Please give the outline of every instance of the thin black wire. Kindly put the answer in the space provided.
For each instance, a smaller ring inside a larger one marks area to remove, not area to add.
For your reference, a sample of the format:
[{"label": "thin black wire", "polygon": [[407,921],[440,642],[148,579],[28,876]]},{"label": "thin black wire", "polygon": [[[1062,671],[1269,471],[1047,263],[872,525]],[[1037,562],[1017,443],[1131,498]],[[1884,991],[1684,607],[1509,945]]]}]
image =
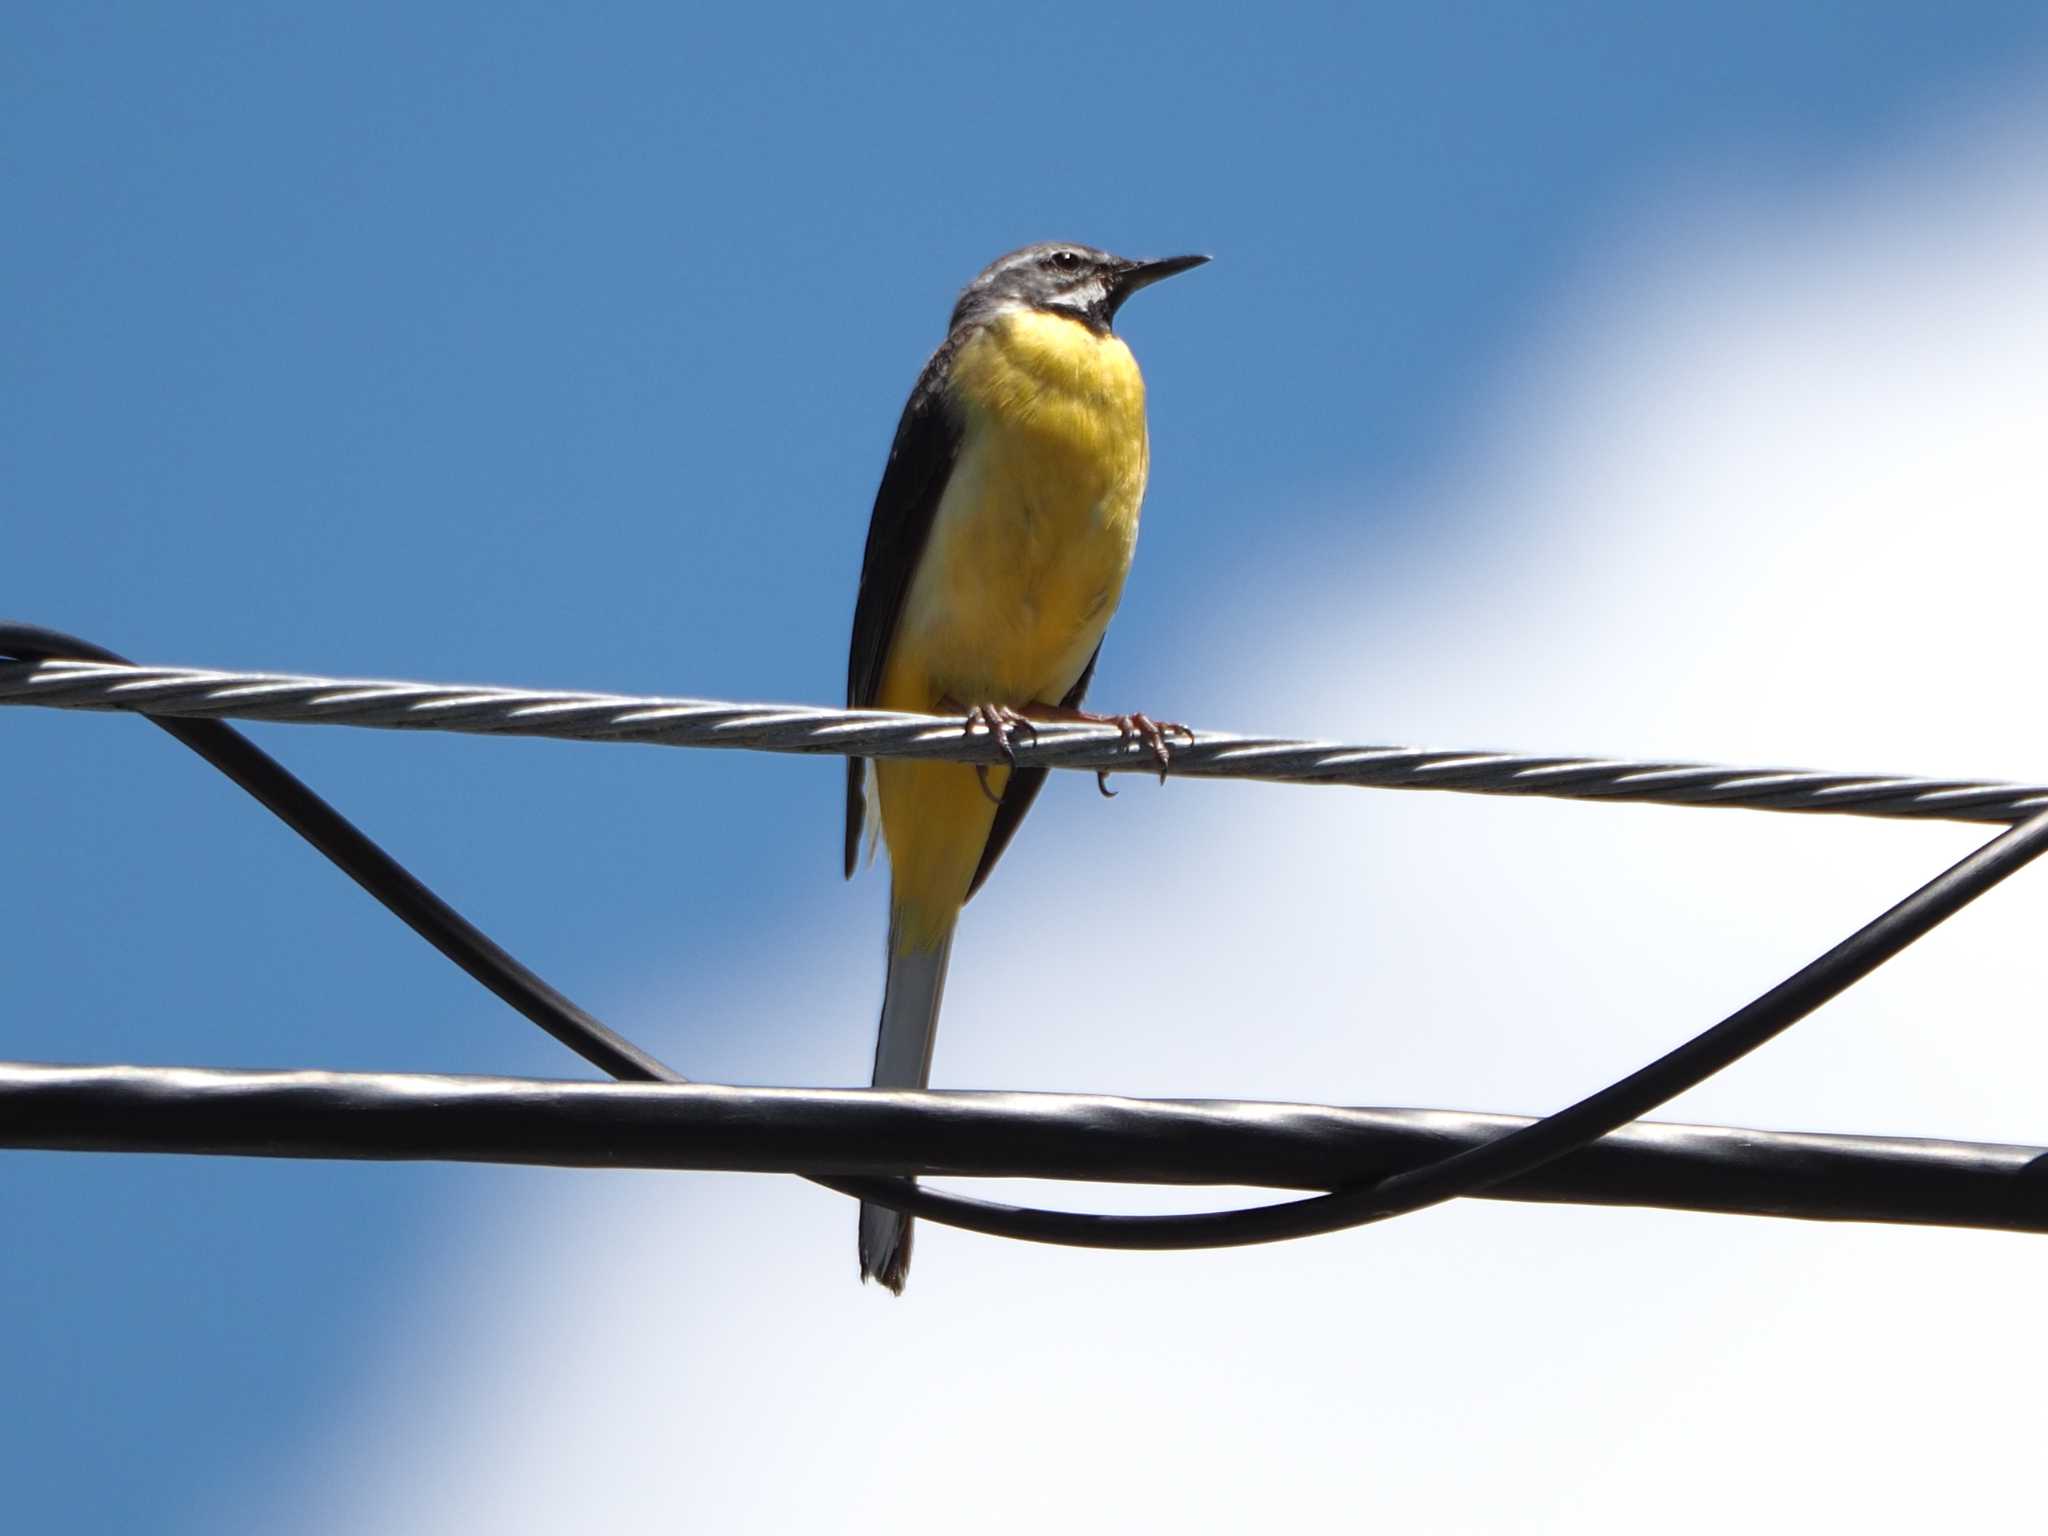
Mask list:
[{"label": "thin black wire", "polygon": [[[907,1180],[816,1178],[826,1188],[933,1220],[985,1233],[1079,1246],[1151,1250],[1233,1246],[1319,1234],[1389,1218],[1522,1177],[1695,1086],[1810,1013],[2048,848],[2048,811],[1995,838],[1789,979],[1703,1034],[1621,1081],[1557,1113],[1475,1148],[1377,1182],[1282,1204],[1188,1215],[1116,1216],[1017,1207],[924,1189]],[[295,777],[225,723],[155,719],[156,723],[221,769],[344,868],[362,887],[518,1011],[603,1070],[627,1080],[688,1081],[568,1001],[448,907]],[[0,623],[0,653],[22,660],[81,659],[128,664],[104,648],[37,626]]]},{"label": "thin black wire", "polygon": [[[455,911],[312,789],[234,728],[220,722],[147,716],[159,727],[209,762],[296,831],[366,891],[463,970],[539,1027],[610,1075],[627,1080],[688,1081],[564,996]],[[126,658],[83,639],[39,626],[0,621],[0,654],[26,661],[65,659],[132,665]]]},{"label": "thin black wire", "polygon": [[[1176,1249],[1248,1245],[1323,1234],[1389,1219],[1520,1178],[1614,1131],[1691,1088],[1762,1045],[1850,986],[2048,848],[2048,811],[1999,835],[1785,981],[1710,1029],[1640,1070],[1559,1112],[1459,1153],[1379,1181],[1317,1197],[1221,1213],[1112,1217],[1059,1212],[1059,1222],[1039,1224],[1040,1212],[1000,1207],[1007,1231],[1022,1226],[1038,1241],[1133,1249]],[[900,1208],[923,1216],[919,1203],[932,1194],[897,1180]]]}]

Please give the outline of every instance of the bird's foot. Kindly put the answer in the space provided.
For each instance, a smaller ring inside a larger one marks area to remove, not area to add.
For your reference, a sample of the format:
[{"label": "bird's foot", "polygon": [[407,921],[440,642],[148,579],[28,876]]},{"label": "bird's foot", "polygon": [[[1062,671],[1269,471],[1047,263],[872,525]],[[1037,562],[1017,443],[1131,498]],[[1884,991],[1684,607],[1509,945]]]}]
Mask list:
[{"label": "bird's foot", "polygon": [[[1195,734],[1183,723],[1157,721],[1144,713],[1100,714],[1069,707],[1043,707],[1034,709],[1033,715],[1040,720],[1113,725],[1117,727],[1123,744],[1141,741],[1158,766],[1162,785],[1171,763],[1171,750],[1167,737],[1178,736],[1189,745],[1195,744]],[[1098,790],[1106,797],[1114,797],[1116,792],[1108,787],[1108,770],[1097,770]]]},{"label": "bird's foot", "polygon": [[[1011,736],[1020,730],[1035,741],[1037,732],[1035,723],[1022,712],[1010,706],[992,703],[980,703],[965,710],[962,734],[972,735],[979,729],[992,737],[999,754],[1013,768],[1017,760]],[[975,764],[975,770],[982,792],[993,803],[1000,804],[1001,797],[990,788],[987,764]],[[940,708],[960,708],[956,701],[941,699]]]}]

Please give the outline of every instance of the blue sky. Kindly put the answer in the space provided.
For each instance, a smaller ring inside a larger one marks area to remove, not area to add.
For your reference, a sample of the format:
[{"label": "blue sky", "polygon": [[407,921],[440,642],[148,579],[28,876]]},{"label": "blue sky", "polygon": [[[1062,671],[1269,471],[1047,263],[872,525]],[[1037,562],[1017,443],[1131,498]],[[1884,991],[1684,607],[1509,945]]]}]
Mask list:
[{"label": "blue sky", "polygon": [[[1928,338],[1978,334],[1930,300],[1926,333],[1883,327],[1928,272],[1963,292],[2011,279],[1994,242],[2031,227],[2011,132],[2048,69],[2048,17],[2033,5],[926,9],[14,6],[0,19],[0,608],[153,661],[775,699],[836,700],[869,500],[901,401],[955,292],[987,259],[1048,236],[1140,254],[1209,250],[1214,265],[1134,301],[1122,324],[1151,381],[1155,474],[1138,562],[1096,695],[1218,728],[2019,775],[2048,773],[2023,747],[1968,734],[1993,693],[1918,672],[1899,620],[1926,594],[1885,586],[1884,556],[1926,535],[1907,502],[1857,514],[1858,497],[1978,441],[1965,419],[1916,459],[1858,470],[2010,363],[1993,326],[1981,356]],[[11,1154],[0,1161],[0,1303],[15,1321],[0,1409],[12,1507],[33,1527],[169,1530],[312,1528],[338,1507],[384,1529],[436,1529],[433,1446],[476,1448],[492,1361],[566,1309],[620,1306],[627,1348],[589,1401],[692,1418],[646,1378],[691,1325],[747,1294],[753,1356],[660,1390],[753,1404],[764,1382],[797,1382],[800,1426],[858,1451],[862,1421],[805,1363],[837,1339],[858,1400],[866,1375],[984,1352],[1019,1398],[1057,1416],[1071,1406],[991,1321],[1169,1285],[1166,1262],[1030,1252],[928,1235],[912,1291],[895,1309],[852,1284],[851,1216],[820,1195],[751,1180],[599,1180],[589,1174]],[[1971,835],[1178,785],[1100,805],[1086,779],[1058,783],[969,920],[937,1076],[955,1084],[1275,1095],[1536,1110],[1741,1001],[1960,851]],[[746,1082],[860,1078],[878,996],[882,880],[837,881],[838,774],[798,759],[270,728],[256,734],[423,877],[577,999],[687,1070]],[[0,721],[19,808],[0,885],[0,1056],[39,1059],[577,1073],[222,781],[128,719],[11,712]],[[1422,1236],[1218,1260],[1219,1295],[1374,1293],[1420,1304],[1565,1232],[1626,1295],[1653,1293],[1689,1244],[1759,1244],[1728,1287],[1678,1286],[1710,1335],[1765,1335],[1800,1273],[1910,1267],[1877,1238],[1606,1214],[1463,1212]],[[1290,945],[1289,1016],[1174,1033],[1127,998],[1076,1028],[995,1029],[1004,985],[1061,981],[1109,933],[1161,993],[1195,919],[1162,904],[1196,886],[1260,893],[1257,910],[1198,902],[1213,951]],[[1712,1109],[1780,1124],[2042,1138],[2013,1106],[1913,1096],[1935,1081],[1964,1091],[1899,1021],[1888,1076],[1815,1020],[1810,1068]],[[670,1469],[726,1503],[731,1528],[777,1528],[740,1440],[703,1465],[678,1437]],[[1829,689],[1856,655],[1883,654],[1928,730],[1890,737]],[[1310,1387],[1243,1338],[1232,1387],[1265,1410],[1276,1442],[1313,1411]],[[1793,839],[1828,899],[1787,893],[1782,923],[1738,890],[1740,851],[1766,858]],[[675,1335],[554,1267],[585,1252],[593,1269],[634,1277],[672,1305]],[[1616,979],[1600,924],[1663,919],[1657,966]],[[1922,376],[1946,382],[1901,415],[1859,385],[1924,345]],[[1553,1368],[1534,1318],[1492,1340],[1489,1366],[1534,1381]],[[1994,1287],[2040,1274],[1997,1240],[1946,1238]],[[543,1486],[575,1484],[538,1429],[519,1505],[546,1529]],[[1216,1459],[1197,1435],[1125,1469],[1182,1481]],[[1490,1006],[1554,1023],[1532,1040],[1457,1039]],[[1425,947],[1431,934],[1494,918],[1490,965]],[[2030,1020],[2028,970],[1993,948],[2009,989],[1982,1023]],[[1714,1421],[1664,1407],[1646,1463]],[[1392,1395],[1419,1394],[1441,1361],[1395,1350]],[[1357,919],[1306,922],[1275,867]],[[1756,634],[1798,638],[1813,667],[1755,663]],[[1578,1505],[1562,1472],[1519,1474],[1564,1521]],[[1403,871],[1455,849],[1454,882],[1417,896]],[[1562,879],[1585,921],[1526,925]],[[1295,1465],[1341,1485],[1343,1447]],[[524,1383],[580,1402],[573,1369]],[[1430,1018],[1433,1056],[1392,1021]]]}]

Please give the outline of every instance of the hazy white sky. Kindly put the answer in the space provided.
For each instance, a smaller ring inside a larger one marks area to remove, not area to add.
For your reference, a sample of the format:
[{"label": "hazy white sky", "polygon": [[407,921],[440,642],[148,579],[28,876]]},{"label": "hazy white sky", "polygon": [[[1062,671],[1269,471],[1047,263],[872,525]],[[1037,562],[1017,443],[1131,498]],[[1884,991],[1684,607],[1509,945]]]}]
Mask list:
[{"label": "hazy white sky", "polygon": [[[855,1284],[850,1205],[791,1180],[534,1173],[502,1207],[452,1212],[447,1258],[362,1366],[328,1438],[224,1513],[337,1531],[1039,1530],[1047,1520],[1205,1530],[1328,1515],[1426,1530],[1710,1529],[1731,1522],[1971,1526],[2032,1502],[2046,1248],[2037,1239],[1473,1203],[1313,1243],[1217,1255],[1117,1256],[1034,1248],[926,1229],[903,1301]],[[1189,665],[1225,670],[1246,715],[1214,724],[1375,740],[2022,777],[2048,777],[2048,734],[2037,717],[2048,411],[2048,194],[2038,117],[1948,122],[1857,183],[1781,199],[1751,184],[1696,189],[1614,239],[1474,416],[1458,475],[1414,491],[1442,537],[1389,573],[1370,547],[1271,550],[1255,579],[1286,598],[1263,634],[1216,633]],[[1178,782],[1100,804],[1058,784],[1020,857],[974,906],[960,940],[936,1065],[938,1083],[1545,1110],[1635,1066],[1769,985],[1981,839],[1973,829]],[[2041,1140],[2048,871],[2030,872],[1672,1114],[1768,1125]],[[711,1012],[741,1020],[865,1017],[876,1000],[878,934],[839,909],[801,912],[739,963]],[[649,1013],[686,981],[649,972]]]}]

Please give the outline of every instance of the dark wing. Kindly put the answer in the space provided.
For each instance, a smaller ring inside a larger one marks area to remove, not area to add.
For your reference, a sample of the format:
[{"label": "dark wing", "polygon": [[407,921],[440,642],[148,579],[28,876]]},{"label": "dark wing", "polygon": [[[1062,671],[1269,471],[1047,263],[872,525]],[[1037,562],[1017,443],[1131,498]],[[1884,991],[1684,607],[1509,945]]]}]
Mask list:
[{"label": "dark wing", "polygon": [[[877,700],[886,660],[912,576],[923,553],[938,506],[958,454],[962,429],[945,402],[943,385],[957,345],[957,332],[929,359],[902,413],[875,501],[867,540],[852,633],[848,667],[847,704],[849,708],[871,708]],[[857,864],[866,814],[863,758],[848,758],[844,871],[850,878]]]},{"label": "dark wing", "polygon": [[[1045,782],[1049,768],[1013,768],[997,808],[988,839],[968,889],[968,900],[981,887],[1008,844]],[[1060,702],[1064,709],[1078,708],[1092,679],[1101,648],[1099,643],[1075,685]]]}]

